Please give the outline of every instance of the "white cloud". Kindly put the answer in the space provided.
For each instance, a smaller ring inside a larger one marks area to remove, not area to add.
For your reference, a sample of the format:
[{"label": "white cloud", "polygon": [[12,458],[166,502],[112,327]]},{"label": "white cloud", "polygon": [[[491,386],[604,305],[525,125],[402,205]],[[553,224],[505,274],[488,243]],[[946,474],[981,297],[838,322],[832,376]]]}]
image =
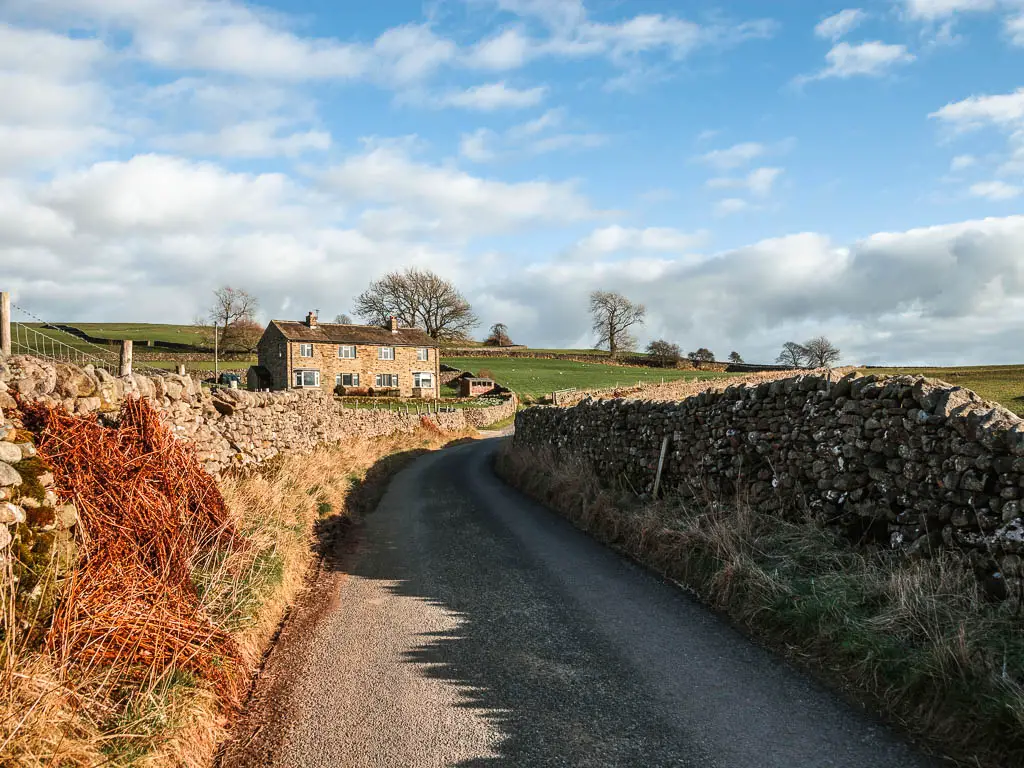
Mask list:
[{"label": "white cloud", "polygon": [[545,28],[546,36],[529,36],[519,27],[508,29],[477,44],[466,57],[468,65],[494,69],[512,69],[536,58],[549,56],[573,59],[603,57],[628,72],[610,80],[612,87],[633,86],[645,80],[653,69],[640,64],[642,57],[659,54],[671,61],[681,61],[698,49],[734,45],[743,41],[771,37],[777,27],[774,22],[764,19],[733,23],[715,23],[701,24],[676,16],[657,13],[641,14],[615,22],[599,22],[589,19],[583,3],[575,0],[474,0],[478,4],[494,5],[527,21],[537,21]]},{"label": "white cloud", "polygon": [[987,181],[973,184],[969,189],[970,193],[975,196],[985,198],[994,201],[1002,201],[1011,199],[1020,195],[1024,190],[1022,187],[1011,185],[1001,181]]},{"label": "white cloud", "polygon": [[[1024,175],[1024,86],[1016,91],[1006,94],[972,96],[957,102],[951,102],[928,116],[938,120],[950,128],[955,135],[986,128],[993,128],[1007,133],[1008,149],[1005,158],[999,168],[999,173],[1006,175]],[[974,192],[990,198],[1001,193],[998,187],[989,187],[983,182],[979,188],[988,192]]]},{"label": "white cloud", "polygon": [[11,5],[37,18],[55,19],[89,28],[122,30],[130,35],[129,51],[135,56],[158,66],[175,69],[200,70],[287,81],[301,80],[366,78],[401,85],[419,81],[458,57],[458,47],[451,41],[437,36],[428,25],[408,24],[386,30],[371,44],[342,42],[333,38],[300,36],[287,27],[292,23],[286,16],[255,9],[234,0],[11,0]]},{"label": "white cloud", "polygon": [[763,144],[755,142],[743,142],[724,149],[713,150],[700,156],[699,159],[715,167],[726,170],[737,168],[748,163],[765,153],[767,149]]},{"label": "white cloud", "polygon": [[772,167],[763,167],[754,170],[745,177],[741,178],[727,177],[718,177],[710,179],[706,182],[707,186],[713,188],[735,188],[746,189],[756,196],[761,197],[767,197],[771,192],[775,182],[782,173],[784,169]]},{"label": "white cloud", "polygon": [[976,164],[976,158],[971,154],[955,156],[951,161],[950,166],[950,170],[955,172],[961,170],[971,167]]},{"label": "white cloud", "polygon": [[972,96],[963,100],[950,103],[928,116],[944,122],[961,131],[971,130],[988,125],[992,125],[1004,127],[1018,124],[1024,121],[1024,86],[1015,91],[1007,94]]},{"label": "white cloud", "polygon": [[839,78],[843,79],[858,76],[880,77],[886,74],[897,65],[909,63],[917,58],[902,45],[888,44],[878,41],[869,41],[853,45],[845,42],[838,43],[826,55],[827,66],[815,74],[797,77],[794,82],[798,84],[830,78]]},{"label": "white cloud", "polygon": [[995,9],[997,5],[997,0],[905,0],[908,14],[913,18],[927,20],[935,20],[945,18],[957,13],[990,11]]},{"label": "white cloud", "polygon": [[41,188],[35,198],[74,222],[78,231],[127,236],[146,231],[167,232],[219,229],[236,225],[262,226],[281,225],[299,225],[308,221],[314,208],[312,199],[295,188],[288,178],[280,174],[253,174],[230,173],[215,165],[189,162],[180,158],[156,155],[141,155],[124,162],[112,161],[98,163],[85,170],[61,176]]},{"label": "white cloud", "polygon": [[509,28],[494,36],[481,41],[474,45],[467,55],[466,60],[470,66],[484,69],[499,70],[515,69],[524,65],[535,52],[535,43],[518,28]]},{"label": "white cloud", "polygon": [[459,238],[480,234],[507,232],[530,226],[585,220],[595,215],[586,199],[577,192],[573,184],[538,181],[509,183],[476,177],[452,167],[414,163],[400,147],[384,144],[370,146],[364,154],[352,157],[323,173],[323,183],[327,189],[354,203],[378,203],[405,210],[432,224],[435,229]]},{"label": "white cloud", "polygon": [[650,227],[646,228],[628,228],[617,225],[596,229],[576,244],[571,251],[574,258],[601,258],[610,254],[625,252],[649,252],[684,253],[705,243],[708,237],[706,232],[687,233],[671,228]]},{"label": "white cloud", "polygon": [[867,15],[862,9],[845,9],[822,20],[814,29],[815,35],[821,38],[837,41],[865,21]]},{"label": "white cloud", "polygon": [[874,235],[850,244],[837,244],[821,234],[805,233],[770,239],[722,253],[658,259],[645,254],[623,260],[574,261],[523,270],[491,284],[488,295],[519,309],[522,322],[515,335],[535,345],[558,346],[587,335],[586,295],[595,288],[612,286],[650,308],[643,339],[666,336],[689,348],[706,346],[721,354],[738,348],[747,360],[771,361],[785,340],[802,340],[824,332],[843,350],[845,361],[870,363],[967,364],[1006,360],[1007,351],[1024,331],[1024,262],[1018,257],[1024,246],[1024,217],[1016,216]]},{"label": "white cloud", "polygon": [[542,86],[526,89],[518,89],[507,86],[504,81],[470,87],[461,91],[450,92],[439,97],[435,101],[437,105],[456,107],[480,111],[493,111],[501,109],[518,109],[535,106],[545,99],[547,88]]},{"label": "white cloud", "polygon": [[49,32],[0,24],[0,122],[0,172],[13,173],[54,168],[73,164],[94,151],[119,142],[121,138],[112,126],[117,122],[107,89],[97,78],[97,69],[108,58],[109,52],[100,41],[87,39],[75,40]]},{"label": "white cloud", "polygon": [[331,147],[331,135],[324,131],[314,130],[287,132],[285,123],[281,120],[263,119],[232,124],[215,133],[194,132],[177,135],[157,137],[153,143],[161,149],[193,155],[245,158],[296,157],[311,151],[324,151]]},{"label": "white cloud", "polygon": [[1024,13],[1019,15],[1007,17],[1004,22],[1004,28],[1010,39],[1013,44],[1019,46],[1024,46]]},{"label": "white cloud", "polygon": [[567,121],[565,109],[557,108],[547,111],[539,117],[511,127],[501,134],[488,129],[479,129],[471,133],[462,135],[460,142],[460,155],[474,162],[490,162],[504,155],[540,155],[557,151],[578,151],[597,148],[608,143],[609,137],[600,133],[564,131],[559,133],[549,132],[560,127]]},{"label": "white cloud", "polygon": [[726,198],[717,202],[714,209],[715,214],[719,216],[726,216],[743,211],[750,207],[748,202],[740,198]]},{"label": "white cloud", "polygon": [[0,23],[0,69],[26,69],[38,75],[56,75],[64,77],[80,77],[83,71],[89,69],[107,57],[108,52],[103,43],[95,39],[74,39],[44,30],[15,27],[9,24]]}]

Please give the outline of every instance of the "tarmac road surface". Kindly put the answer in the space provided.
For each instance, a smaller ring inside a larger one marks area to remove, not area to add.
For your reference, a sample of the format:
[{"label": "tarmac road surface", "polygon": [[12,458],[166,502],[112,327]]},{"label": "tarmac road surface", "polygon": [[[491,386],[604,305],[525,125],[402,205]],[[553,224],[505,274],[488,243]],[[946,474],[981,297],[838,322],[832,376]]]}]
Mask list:
[{"label": "tarmac road surface", "polygon": [[329,556],[306,604],[299,607],[269,659],[235,740],[221,758],[222,767],[281,766],[286,768],[492,766],[667,766],[739,768],[886,768],[933,765],[898,735],[751,642],[686,594],[577,531],[573,526],[504,485],[489,468],[501,440],[491,438],[421,456],[394,478],[378,509],[359,524],[345,551]]}]

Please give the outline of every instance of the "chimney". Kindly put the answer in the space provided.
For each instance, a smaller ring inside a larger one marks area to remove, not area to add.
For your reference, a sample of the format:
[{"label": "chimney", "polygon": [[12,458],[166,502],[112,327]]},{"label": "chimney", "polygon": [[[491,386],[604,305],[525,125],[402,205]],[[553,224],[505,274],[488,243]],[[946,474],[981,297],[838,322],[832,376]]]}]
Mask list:
[{"label": "chimney", "polygon": [[317,314],[311,311],[307,315],[305,323],[308,327],[313,328],[317,327]]},{"label": "chimney", "polygon": [[397,333],[399,329],[398,318],[397,320],[396,316],[391,316],[389,322],[389,327],[392,333]]}]

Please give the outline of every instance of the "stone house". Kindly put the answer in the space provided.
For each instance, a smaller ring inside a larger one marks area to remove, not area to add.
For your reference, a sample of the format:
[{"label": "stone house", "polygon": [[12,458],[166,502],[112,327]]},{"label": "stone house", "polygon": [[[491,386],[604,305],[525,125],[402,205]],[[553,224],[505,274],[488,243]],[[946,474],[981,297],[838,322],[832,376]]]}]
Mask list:
[{"label": "stone house", "polygon": [[397,391],[402,397],[434,398],[439,394],[439,348],[437,342],[420,329],[400,328],[394,316],[386,327],[319,323],[315,313],[310,312],[304,322],[271,320],[258,344],[258,365],[250,369],[248,384],[250,389],[319,389],[330,393],[338,386]]}]

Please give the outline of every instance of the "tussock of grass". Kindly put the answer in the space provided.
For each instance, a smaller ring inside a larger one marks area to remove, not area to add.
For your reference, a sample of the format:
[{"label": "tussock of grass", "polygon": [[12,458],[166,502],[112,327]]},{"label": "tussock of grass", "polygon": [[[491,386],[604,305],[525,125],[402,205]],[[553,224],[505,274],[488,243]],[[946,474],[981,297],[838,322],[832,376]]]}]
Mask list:
[{"label": "tussock of grass", "polygon": [[[254,673],[287,611],[301,592],[318,553],[315,532],[319,526],[373,509],[391,474],[416,455],[468,435],[422,431],[322,447],[308,455],[285,457],[248,474],[227,478],[220,484],[231,518],[243,536],[238,546],[213,552],[191,565],[204,610],[218,626],[228,630],[242,651],[244,674]],[[0,647],[0,765],[36,766],[179,766],[197,768],[210,765],[216,748],[227,736],[231,717],[213,684],[174,669],[160,678],[110,685],[99,670],[83,680],[73,668],[60,668],[45,651],[11,641]],[[11,616],[13,591],[8,589],[2,611]]]},{"label": "tussock of grass", "polygon": [[1014,605],[988,603],[981,599],[973,573],[953,554],[922,560],[909,560],[887,553],[869,556],[856,552],[833,534],[810,523],[791,523],[755,512],[739,498],[729,504],[685,502],[675,497],[641,505],[632,494],[603,487],[589,466],[573,457],[558,461],[549,453],[506,448],[498,458],[498,470],[508,481],[568,517],[579,527],[685,586],[747,630],[854,693],[934,747],[976,766],[1024,765],[1024,627]]}]

